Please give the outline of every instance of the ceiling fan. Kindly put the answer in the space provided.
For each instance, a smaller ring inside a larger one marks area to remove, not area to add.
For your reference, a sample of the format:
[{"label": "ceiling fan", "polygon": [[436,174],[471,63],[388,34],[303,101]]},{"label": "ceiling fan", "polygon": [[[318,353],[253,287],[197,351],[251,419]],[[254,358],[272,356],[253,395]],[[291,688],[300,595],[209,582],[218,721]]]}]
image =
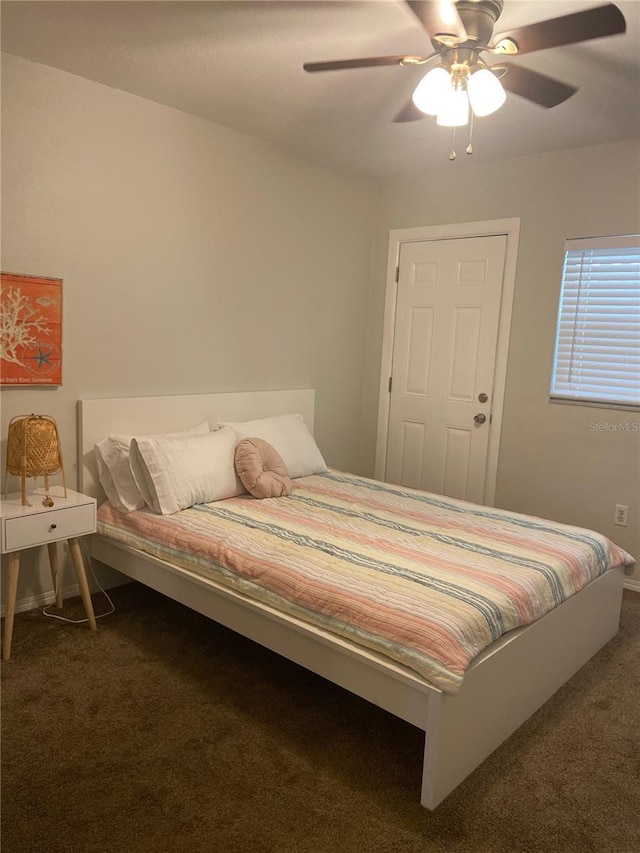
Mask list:
[{"label": "ceiling fan", "polygon": [[[612,3],[512,29],[494,35],[494,27],[503,10],[503,0],[404,0],[430,37],[433,52],[426,56],[398,55],[304,63],[303,67],[306,72],[317,72],[392,65],[421,66],[439,58],[439,64],[423,77],[410,99],[394,118],[395,122],[408,122],[436,114],[438,124],[451,127],[467,125],[469,117],[487,115],[499,108],[506,98],[505,89],[545,108],[551,108],[565,101],[577,91],[576,87],[503,59],[625,32],[626,26],[622,12]],[[488,66],[483,54],[501,58],[497,63]]]}]

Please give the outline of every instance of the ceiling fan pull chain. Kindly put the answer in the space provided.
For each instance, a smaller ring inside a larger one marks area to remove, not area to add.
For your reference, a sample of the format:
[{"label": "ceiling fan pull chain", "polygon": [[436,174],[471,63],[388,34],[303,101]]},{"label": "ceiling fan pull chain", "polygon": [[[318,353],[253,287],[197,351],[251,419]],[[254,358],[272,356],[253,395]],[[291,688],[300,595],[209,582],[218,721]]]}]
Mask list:
[{"label": "ceiling fan pull chain", "polygon": [[449,160],[452,161],[456,159],[455,144],[455,132],[456,128],[454,126],[452,129],[452,146],[449,155]]},{"label": "ceiling fan pull chain", "polygon": [[473,141],[472,139],[473,135],[474,119],[474,115],[473,110],[470,110],[469,140],[466,150],[467,155],[471,155],[473,152]]}]

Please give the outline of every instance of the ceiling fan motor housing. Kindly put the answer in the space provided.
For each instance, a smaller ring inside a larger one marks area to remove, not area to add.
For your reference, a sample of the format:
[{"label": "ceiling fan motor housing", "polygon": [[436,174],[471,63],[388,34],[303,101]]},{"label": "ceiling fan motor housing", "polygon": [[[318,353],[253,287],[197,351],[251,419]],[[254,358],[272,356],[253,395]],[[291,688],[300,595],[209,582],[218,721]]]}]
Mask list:
[{"label": "ceiling fan motor housing", "polygon": [[[468,37],[467,41],[482,45],[488,45],[492,37],[495,24],[503,9],[503,0],[458,0],[456,7],[466,31]],[[437,47],[437,40],[435,46]]]}]

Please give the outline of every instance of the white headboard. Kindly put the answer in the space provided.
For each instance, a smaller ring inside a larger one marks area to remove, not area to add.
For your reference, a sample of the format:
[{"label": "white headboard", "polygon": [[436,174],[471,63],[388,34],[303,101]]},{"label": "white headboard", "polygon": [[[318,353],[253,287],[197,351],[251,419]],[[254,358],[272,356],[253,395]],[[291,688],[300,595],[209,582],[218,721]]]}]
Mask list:
[{"label": "white headboard", "polygon": [[98,480],[93,447],[109,434],[118,433],[129,435],[148,434],[178,430],[208,419],[212,429],[220,421],[239,421],[290,413],[300,413],[313,433],[315,396],[313,389],[224,393],[171,396],[92,399],[78,400],[78,457],[79,487],[82,492],[100,499],[104,497]]}]

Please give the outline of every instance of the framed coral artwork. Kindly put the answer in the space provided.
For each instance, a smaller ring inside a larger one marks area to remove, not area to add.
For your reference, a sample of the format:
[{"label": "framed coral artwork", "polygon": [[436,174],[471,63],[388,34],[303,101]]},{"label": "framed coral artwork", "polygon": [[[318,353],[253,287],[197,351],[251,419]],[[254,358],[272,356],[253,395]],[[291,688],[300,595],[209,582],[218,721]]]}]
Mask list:
[{"label": "framed coral artwork", "polygon": [[0,276],[0,314],[1,324],[0,385],[5,386],[51,386],[60,385],[62,380],[62,279],[13,274],[2,272]]}]

